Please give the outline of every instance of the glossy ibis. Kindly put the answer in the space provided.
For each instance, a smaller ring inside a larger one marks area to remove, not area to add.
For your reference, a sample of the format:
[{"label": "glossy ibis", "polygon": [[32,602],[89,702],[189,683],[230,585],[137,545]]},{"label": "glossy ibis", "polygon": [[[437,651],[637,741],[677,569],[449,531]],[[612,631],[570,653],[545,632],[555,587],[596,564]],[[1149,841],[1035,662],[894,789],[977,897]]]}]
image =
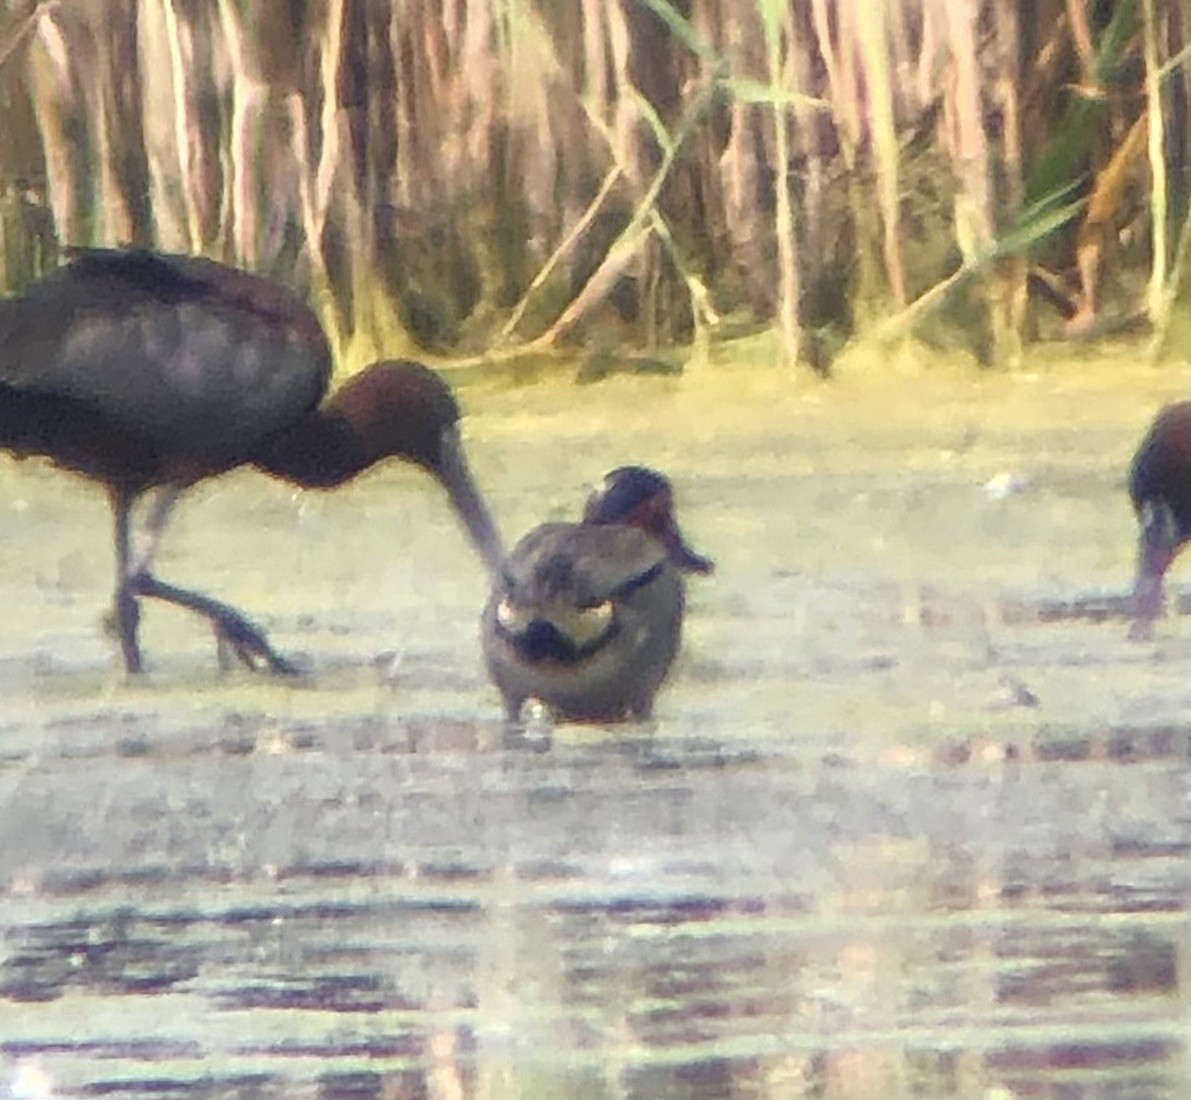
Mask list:
[{"label": "glossy ibis", "polygon": [[1139,524],[1139,535],[1131,636],[1140,640],[1151,636],[1153,622],[1161,611],[1163,578],[1174,557],[1191,539],[1191,400],[1169,404],[1160,411],[1143,438],[1132,460],[1129,478],[1129,492]]},{"label": "glossy ibis", "polygon": [[[195,483],[248,463],[299,486],[329,488],[342,484],[390,455],[415,463],[441,482],[490,571],[502,558],[500,539],[466,464],[457,429],[459,409],[448,387],[433,371],[407,360],[377,363],[351,379],[323,403],[331,375],[331,354],[317,318],[298,296],[265,279],[207,259],[134,250],[76,250],[67,264],[14,298],[0,302],[0,446],[21,457],[39,454],[106,487],[114,515],[117,576],[113,614],[128,671],[143,668],[138,638],[139,598],[151,597],[181,606],[208,618],[218,637],[246,664],[288,673],[294,668],[271,648],[263,633],[238,611],[212,598],[159,581],[150,570],[160,537],[178,495]],[[132,541],[133,504],[150,489],[155,492],[140,539]]]},{"label": "glossy ibis", "polygon": [[557,719],[603,722],[650,716],[655,696],[679,648],[685,599],[683,573],[710,573],[714,564],[688,548],[673,517],[672,490],[666,477],[645,467],[633,466],[614,469],[588,501],[581,523],[547,523],[526,534],[503,565],[482,617],[482,643],[489,674],[503,696],[508,717],[515,722],[528,698],[542,702]]}]

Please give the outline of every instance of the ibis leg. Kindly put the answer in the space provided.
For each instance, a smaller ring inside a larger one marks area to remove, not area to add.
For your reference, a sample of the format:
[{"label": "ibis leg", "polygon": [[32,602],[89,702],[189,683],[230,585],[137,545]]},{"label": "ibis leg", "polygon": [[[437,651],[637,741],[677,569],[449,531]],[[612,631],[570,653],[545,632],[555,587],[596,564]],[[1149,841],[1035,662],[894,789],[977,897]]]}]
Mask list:
[{"label": "ibis leg", "polygon": [[138,641],[139,609],[135,594],[131,591],[127,582],[130,557],[130,529],[133,498],[130,494],[114,492],[111,499],[114,518],[114,533],[117,579],[114,599],[113,616],[126,668],[129,673],[138,673],[142,671],[142,660]]},{"label": "ibis leg", "polygon": [[263,632],[235,608],[205,595],[162,582],[148,573],[139,573],[128,579],[128,586],[134,595],[159,599],[190,610],[208,619],[220,640],[227,644],[244,665],[255,669],[261,661],[273,672],[290,675],[299,674],[301,669],[280,655],[272,648]]},{"label": "ibis leg", "polygon": [[[153,560],[159,547],[164,530],[184,487],[176,484],[166,484],[158,490],[149,508],[140,537],[133,540],[130,531],[129,540],[130,548],[125,577],[151,572]],[[135,544],[135,553],[130,549]]]},{"label": "ibis leg", "polygon": [[112,505],[114,514],[118,582],[115,601],[114,615],[127,669],[133,673],[142,671],[142,660],[138,642],[139,598],[155,598],[201,615],[211,623],[221,647],[227,646],[245,666],[255,669],[263,664],[276,673],[298,674],[301,670],[274,650],[261,630],[233,607],[205,595],[160,581],[151,573],[152,563],[168,520],[184,486],[166,485],[160,488],[150,507],[134,555],[131,516],[134,495],[113,492]]}]

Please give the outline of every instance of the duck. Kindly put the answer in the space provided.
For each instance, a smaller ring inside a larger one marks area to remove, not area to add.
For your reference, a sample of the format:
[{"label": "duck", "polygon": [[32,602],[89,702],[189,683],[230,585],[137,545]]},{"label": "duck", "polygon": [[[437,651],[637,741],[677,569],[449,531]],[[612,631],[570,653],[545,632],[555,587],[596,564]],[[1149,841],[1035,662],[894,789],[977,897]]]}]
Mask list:
[{"label": "duck", "polygon": [[655,698],[679,651],[685,606],[685,574],[711,574],[715,564],[689,547],[674,517],[673,487],[664,475],[645,466],[629,465],[611,470],[587,502],[580,523],[548,522],[523,536],[498,572],[481,620],[482,649],[489,676],[503,697],[507,719],[517,722],[528,700],[542,704],[555,722],[609,723],[650,719]]},{"label": "duck", "polygon": [[1129,471],[1128,490],[1139,527],[1136,573],[1132,597],[1132,619],[1129,635],[1137,641],[1151,638],[1153,624],[1161,610],[1164,577],[1172,561],[1191,539],[1191,400],[1171,403],[1160,410],[1142,439],[1133,457]]}]

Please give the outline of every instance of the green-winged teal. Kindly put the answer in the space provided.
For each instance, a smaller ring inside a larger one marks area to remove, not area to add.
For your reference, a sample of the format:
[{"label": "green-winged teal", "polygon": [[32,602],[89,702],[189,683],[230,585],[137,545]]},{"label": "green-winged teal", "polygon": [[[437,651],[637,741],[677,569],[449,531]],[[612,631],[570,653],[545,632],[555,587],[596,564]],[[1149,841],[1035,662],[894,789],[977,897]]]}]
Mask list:
[{"label": "green-winged teal", "polygon": [[1129,480],[1129,492],[1140,525],[1131,635],[1139,639],[1149,638],[1153,622],[1161,610],[1163,578],[1172,560],[1191,538],[1191,400],[1169,404],[1160,411],[1141,442],[1131,464]]},{"label": "green-winged teal", "polygon": [[588,501],[581,523],[547,523],[526,534],[505,562],[482,616],[482,641],[489,673],[503,696],[508,717],[517,719],[526,700],[540,700],[557,720],[606,722],[649,717],[654,698],[679,648],[685,599],[683,572],[710,573],[714,564],[687,547],[674,518],[671,486],[665,476],[641,466],[614,469]]}]

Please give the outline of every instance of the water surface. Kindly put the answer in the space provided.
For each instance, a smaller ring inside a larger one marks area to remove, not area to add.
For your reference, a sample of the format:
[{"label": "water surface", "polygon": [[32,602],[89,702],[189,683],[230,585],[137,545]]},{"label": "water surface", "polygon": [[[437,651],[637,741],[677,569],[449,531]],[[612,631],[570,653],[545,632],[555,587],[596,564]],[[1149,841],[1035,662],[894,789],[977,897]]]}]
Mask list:
[{"label": "water surface", "polygon": [[1012,376],[890,366],[851,370],[829,387],[723,361],[676,378],[618,378],[579,389],[562,377],[515,390],[490,381],[464,389],[472,460],[510,540],[541,519],[576,515],[588,485],[623,461],[656,463],[675,479],[690,541],[719,562],[714,579],[693,581],[685,652],[649,727],[506,730],[474,637],[484,580],[439,496],[418,474],[390,466],[335,494],[302,494],[248,473],[201,488],[181,509],[159,562],[162,577],[208,589],[258,617],[280,650],[307,660],[313,672],[296,684],[218,669],[209,633],[180,611],[150,607],[143,636],[151,674],[127,683],[100,620],[110,596],[110,525],[101,493],[63,474],[6,460],[0,480],[7,567],[1,580],[0,692],[0,1096],[465,1097],[1182,1098],[1188,1094],[1191,903],[1191,625],[1185,556],[1172,575],[1170,610],[1149,644],[1129,643],[1122,615],[1135,533],[1123,487],[1126,461],[1155,408],[1185,389],[1185,364],[1142,369],[1125,353],[1087,363],[1051,362]]}]

